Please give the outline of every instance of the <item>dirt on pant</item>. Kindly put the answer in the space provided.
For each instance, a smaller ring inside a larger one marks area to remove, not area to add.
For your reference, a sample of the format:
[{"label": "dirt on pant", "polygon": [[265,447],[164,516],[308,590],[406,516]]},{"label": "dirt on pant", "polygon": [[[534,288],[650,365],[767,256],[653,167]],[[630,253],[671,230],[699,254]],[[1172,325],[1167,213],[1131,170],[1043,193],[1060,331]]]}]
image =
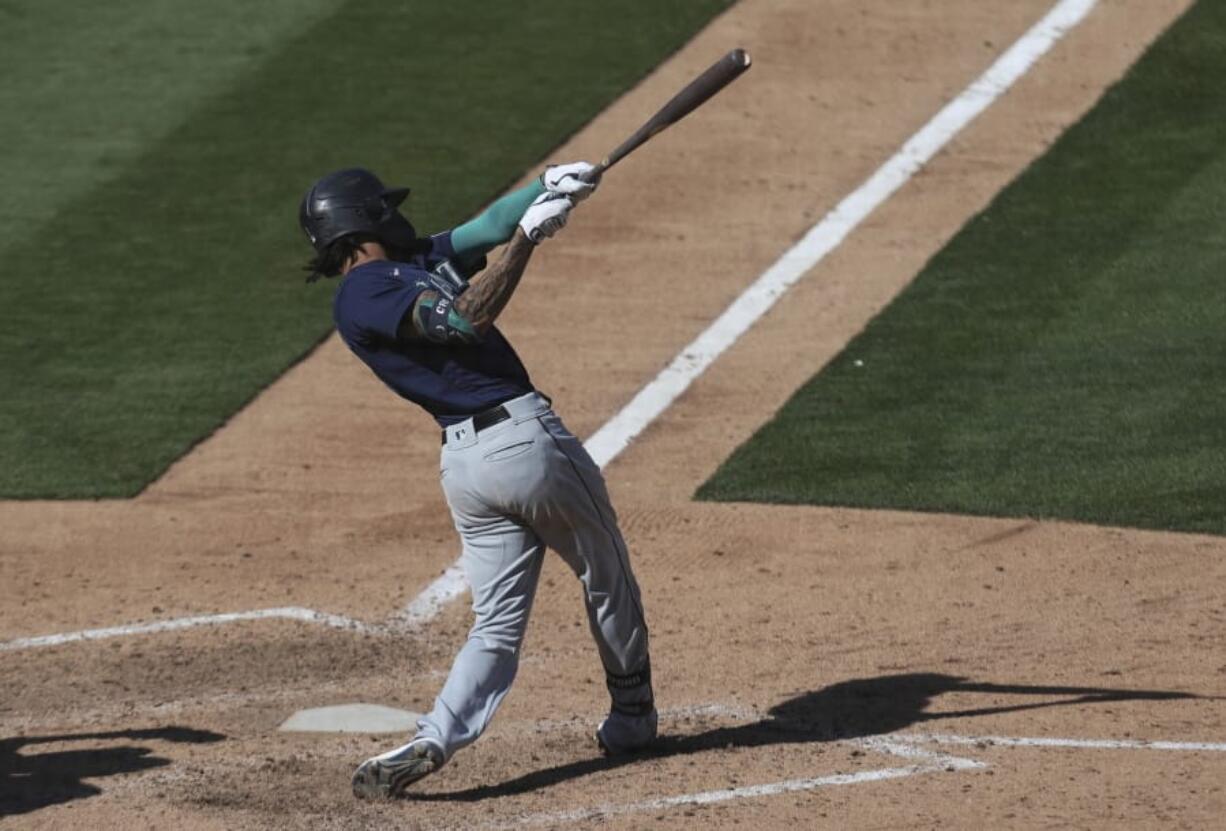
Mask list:
[{"label": "dirt on pant", "polygon": [[[606,470],[645,597],[663,738],[654,752],[627,760],[602,760],[590,735],[608,701],[573,576],[553,557],[546,564],[517,683],[488,734],[397,803],[358,804],[348,790],[352,767],[399,736],[279,733],[277,726],[298,708],[359,701],[426,711],[471,620],[462,600],[418,628],[385,625],[454,561],[459,548],[437,481],[437,429],[388,392],[332,338],[134,501],[0,504],[0,637],[14,639],[220,613],[273,609],[313,610],[366,624],[356,629],[282,617],[0,651],[0,813],[12,827],[351,828],[376,827],[1023,827],[1214,826],[1226,812],[1226,659],[1222,652],[1226,540],[1075,525],[924,514],[692,502],[694,489],[917,273],[930,256],[1097,99],[1188,4],[1188,0],[1101,0],[1092,14],[803,280]],[[1049,10],[1052,1],[743,0],[551,157],[598,159],[698,71],[735,44],[754,54],[754,69],[714,101],[618,166],[557,238],[541,248],[502,325],[572,431],[588,436],[615,413],[785,250]]]}]

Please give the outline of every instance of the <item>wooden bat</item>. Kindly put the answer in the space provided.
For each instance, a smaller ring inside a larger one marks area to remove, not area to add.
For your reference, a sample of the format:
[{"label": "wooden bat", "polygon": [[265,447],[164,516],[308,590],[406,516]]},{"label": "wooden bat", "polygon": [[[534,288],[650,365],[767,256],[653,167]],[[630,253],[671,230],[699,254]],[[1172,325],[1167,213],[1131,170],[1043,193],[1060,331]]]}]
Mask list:
[{"label": "wooden bat", "polygon": [[750,67],[751,61],[750,55],[741,48],[731,50],[680,91],[634,133],[604,158],[585,179],[597,178],[627,155],[664,129],[682,119],[734,80]]}]

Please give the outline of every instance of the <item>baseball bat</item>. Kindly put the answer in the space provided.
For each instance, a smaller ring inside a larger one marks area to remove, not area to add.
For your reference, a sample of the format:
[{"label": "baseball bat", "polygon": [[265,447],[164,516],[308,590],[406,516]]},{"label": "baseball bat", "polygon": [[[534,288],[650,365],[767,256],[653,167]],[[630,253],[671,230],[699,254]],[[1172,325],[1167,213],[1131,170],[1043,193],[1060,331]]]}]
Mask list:
[{"label": "baseball bat", "polygon": [[732,50],[717,61],[680,91],[634,133],[604,158],[587,178],[596,178],[657,134],[686,116],[746,71],[751,63],[751,58],[745,50],[738,48]]}]

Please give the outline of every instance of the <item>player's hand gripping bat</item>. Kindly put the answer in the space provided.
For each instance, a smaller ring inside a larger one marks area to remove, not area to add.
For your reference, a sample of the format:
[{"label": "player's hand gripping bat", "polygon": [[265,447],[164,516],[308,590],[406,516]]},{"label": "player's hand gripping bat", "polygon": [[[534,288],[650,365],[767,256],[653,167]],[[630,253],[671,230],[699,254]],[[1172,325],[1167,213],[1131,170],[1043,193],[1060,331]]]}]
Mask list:
[{"label": "player's hand gripping bat", "polygon": [[598,177],[635,149],[666,128],[680,120],[721,90],[749,68],[751,61],[749,54],[738,47],[726,54],[679,92],[634,133],[608,155],[584,178],[589,181]]}]

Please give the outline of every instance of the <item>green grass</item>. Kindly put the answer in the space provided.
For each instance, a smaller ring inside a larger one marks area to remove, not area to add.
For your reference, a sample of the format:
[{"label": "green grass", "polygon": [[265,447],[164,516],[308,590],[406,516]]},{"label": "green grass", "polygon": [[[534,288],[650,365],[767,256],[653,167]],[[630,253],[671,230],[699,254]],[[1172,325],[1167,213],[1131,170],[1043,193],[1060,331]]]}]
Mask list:
[{"label": "green grass", "polygon": [[1226,4],[1201,0],[1089,114],[939,252],[911,285],[698,490],[699,498],[1061,518],[1124,526],[1226,533],[1226,181]]},{"label": "green grass", "polygon": [[0,293],[0,498],[132,496],[314,346],[330,329],[331,284],[304,287],[298,268],[310,253],[296,225],[297,202],[310,181],[329,169],[361,163],[415,189],[408,209],[421,229],[432,232],[469,216],[683,43],[730,0],[631,1],[609,17],[606,4],[587,0],[527,6],[466,0],[396,4],[283,0],[253,5],[224,0],[202,13],[190,2],[88,4],[11,2],[0,4],[7,49],[0,53],[0,140],[7,146],[0,189],[0,255],[5,265]]},{"label": "green grass", "polygon": [[79,0],[28,0],[18,3],[0,3],[0,29],[5,33],[0,58],[0,142],[5,151],[0,168],[0,251],[28,237],[80,194],[121,173],[157,141],[183,122],[207,99],[224,92],[289,39],[336,10],[340,0],[212,0],[208,3],[109,0],[104,3],[84,3]]}]

